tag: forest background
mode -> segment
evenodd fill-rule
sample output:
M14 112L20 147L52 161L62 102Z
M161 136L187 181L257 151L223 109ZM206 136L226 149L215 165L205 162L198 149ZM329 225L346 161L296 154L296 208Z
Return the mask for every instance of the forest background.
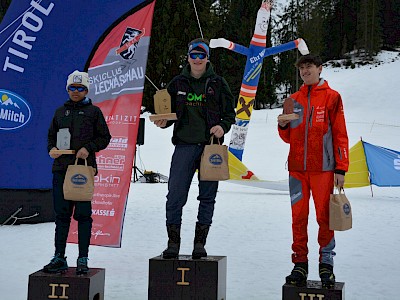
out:
M400 45L400 0L279 0L273 7L267 37L267 47L282 44L301 37L306 41L311 53L320 55L325 63L334 60L337 67L341 66L352 68L365 64L374 63L374 56L381 50L395 51ZM182 68L186 63L187 46L188 42L198 37L209 39L222 37L244 46L248 46L253 34L257 13L262 0L186 0L182 1L170 0L156 0L151 40L146 71L146 80L143 99L143 105L147 111L154 112L153 97L157 89L163 89L173 77L180 73ZM299 55L298 51L288 51L277 55L264 58L254 109L271 108L278 106L284 98L297 90L302 83L294 66ZM224 48L211 49L211 61L217 73L225 77L235 95L239 94L246 57ZM0 22L12 0L0 0Z

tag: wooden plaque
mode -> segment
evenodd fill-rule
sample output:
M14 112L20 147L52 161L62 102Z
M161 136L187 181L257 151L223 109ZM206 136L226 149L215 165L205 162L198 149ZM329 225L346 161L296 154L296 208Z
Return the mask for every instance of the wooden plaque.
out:
M75 154L75 150L60 150L56 149L58 150L51 150L50 153L61 154Z
M300 115L292 113L294 114L282 114L278 116L278 120L281 121L289 121L299 119L299 116Z
M150 121L154 122L154 121L166 119L167 120L177 120L177 118L176 113L169 113L167 114L154 114L149 116Z

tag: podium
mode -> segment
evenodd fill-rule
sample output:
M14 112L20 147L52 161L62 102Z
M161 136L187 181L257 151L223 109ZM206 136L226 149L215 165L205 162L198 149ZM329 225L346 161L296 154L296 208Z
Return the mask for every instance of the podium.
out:
M226 300L226 280L227 260L227 256L209 256L205 258L197 259L192 259L190 255L179 255L178 259L165 259L160 256L149 259L149 275L148 300L183 300L187 299L194 300Z
M330 289L322 288L322 285L320 281L314 281L308 280L307 285L303 287L299 287L288 284L284 284L282 288L282 300L344 300L344 282L336 282L334 287Z
M70 268L64 273L50 274L52 273L46 273L42 271L38 271L29 275L28 294L28 300L66 299L73 300L104 300L105 269L97 268L90 268L89 273L85 275L76 275L75 268Z

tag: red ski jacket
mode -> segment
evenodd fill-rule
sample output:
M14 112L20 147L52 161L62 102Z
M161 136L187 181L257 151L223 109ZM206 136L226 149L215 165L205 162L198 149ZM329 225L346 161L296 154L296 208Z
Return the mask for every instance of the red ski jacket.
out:
M336 91L330 88L327 81L321 78L319 83L311 86L303 85L298 92L291 95L290 98L294 99L294 112L300 116L298 120L293 120L283 128L278 125L279 135L283 141L290 144L290 149L288 159L288 171L332 171L343 174L348 171L349 160L348 157L349 150L347 133L342 101L340 94Z

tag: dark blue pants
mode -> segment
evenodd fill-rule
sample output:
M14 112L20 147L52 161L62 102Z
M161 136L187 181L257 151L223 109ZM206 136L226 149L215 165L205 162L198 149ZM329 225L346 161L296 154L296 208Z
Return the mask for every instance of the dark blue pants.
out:
M200 145L176 145L172 158L168 184L168 190L166 206L166 224L169 225L175 224L180 226L182 219L182 210L187 201L189 191L192 180L196 170L199 169L201 156L205 145L198 144ZM218 186L218 181L199 181L199 194L197 198L200 201L198 211L197 219L199 224L211 225L214 211L215 202Z
M55 254L59 253L64 256L65 254L66 245L72 213L74 218L78 223L78 237L79 257L88 257L88 252L90 243L92 224L92 220L91 216L92 212L91 201L70 201L64 199L63 188L63 184L65 176L65 172L53 172L53 201L56 217L55 226Z

